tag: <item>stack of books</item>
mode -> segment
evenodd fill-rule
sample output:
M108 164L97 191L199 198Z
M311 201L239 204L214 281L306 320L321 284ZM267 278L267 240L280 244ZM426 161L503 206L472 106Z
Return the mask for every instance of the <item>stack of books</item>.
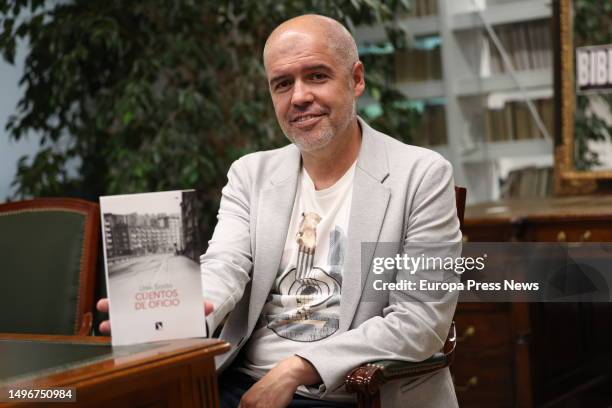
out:
M517 198L540 197L547 197L552 195L553 187L553 169L550 167L528 167L520 169L514 170L510 172L506 180L501 183L501 198Z
M550 20L546 19L518 24L510 24L498 26L495 30L497 35L509 56L515 71L519 71L543 69L551 67L552 63L552 52ZM499 74L507 72L507 68L502 60L500 52L490 39L487 38L485 47L490 48L490 71L492 75Z
M440 104L427 104L425 106L419 123L414 134L413 143L420 146L431 146L444 145L448 142L446 136L447 132L445 114L445 106Z
M523 101L507 102L502 109L494 110L490 109L485 112L485 131L484 140L488 142L503 141L510 141L530 139L536 139L544 137L538 128L528 108L527 104ZM552 99L533 100L535 106L544 125L548 131L549 135L553 135L554 113Z
M410 0L410 7L409 11L407 15L411 17L421 17L430 15L434 15L438 14L438 4L437 0Z
M438 80L442 79L442 68L440 50L440 45L430 49L417 49L415 48L403 50L397 50L394 55L395 57L395 82L415 82L431 80Z

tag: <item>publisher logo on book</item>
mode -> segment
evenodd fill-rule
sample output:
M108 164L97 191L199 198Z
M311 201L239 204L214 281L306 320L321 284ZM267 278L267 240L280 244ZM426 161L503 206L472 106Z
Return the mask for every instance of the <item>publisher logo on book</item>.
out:
M155 330L159 331L162 330L163 330L163 322L159 321L161 322L155 322Z

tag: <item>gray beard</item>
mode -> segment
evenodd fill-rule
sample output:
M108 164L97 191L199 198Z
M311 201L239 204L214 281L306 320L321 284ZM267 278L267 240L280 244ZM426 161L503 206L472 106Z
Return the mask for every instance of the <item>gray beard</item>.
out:
M310 139L305 137L294 137L287 135L288 138L298 147L300 151L309 152L314 151L326 146L330 143L334 136L334 131L329 127L321 130L319 133L318 137Z
M303 137L295 137L287 131L284 131L286 137L297 146L300 151L305 152L312 152L327 146L333 139L335 135L334 129L330 126L320 130L318 137L310 139ZM356 100L353 101L351 109L344 122L341 131L345 130L356 117Z

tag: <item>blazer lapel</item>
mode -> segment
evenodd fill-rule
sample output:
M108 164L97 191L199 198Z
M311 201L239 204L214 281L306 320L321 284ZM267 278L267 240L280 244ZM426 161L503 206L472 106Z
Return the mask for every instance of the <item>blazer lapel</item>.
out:
M249 310L248 323L249 332L253 329L260 315L263 306L277 274L283 252L296 193L297 183L301 160L299 152L294 146L289 146L288 152L276 174L271 178L269 187L265 188L260 194L258 206L258 217L256 225L255 254Z
M339 332L345 331L349 329L360 299L370 266L388 205L390 196L390 190L382 184L389 174L386 150L384 143L373 135L374 130L360 120L362 131L362 143L356 166L348 230L348 245L345 265L343 269L342 292L341 298ZM362 244L368 242L374 243L366 252L362 253Z

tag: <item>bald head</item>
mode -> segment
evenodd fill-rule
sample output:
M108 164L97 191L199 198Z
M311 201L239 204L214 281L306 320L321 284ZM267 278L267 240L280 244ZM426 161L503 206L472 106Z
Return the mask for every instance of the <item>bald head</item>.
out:
M290 39L291 34L299 33L304 34L313 35L321 39L325 39L329 49L337 58L342 64L346 64L346 69L351 70L353 66L358 60L358 53L356 43L349 31L341 24L337 21L331 18L319 15L310 14L296 17L286 21L281 24L271 33L266 42L263 53L264 66L267 68L270 49L277 44Z

